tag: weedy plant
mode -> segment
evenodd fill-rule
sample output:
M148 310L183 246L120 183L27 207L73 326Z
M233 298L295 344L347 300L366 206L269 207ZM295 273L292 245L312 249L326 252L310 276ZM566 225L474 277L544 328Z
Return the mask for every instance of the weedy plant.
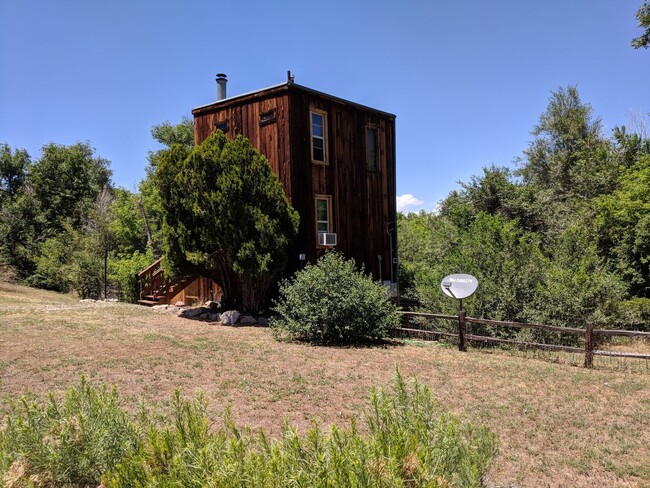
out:
M3 428L0 428L0 475L5 487L40 486L97 486L102 475L111 468L127 453L137 448L141 442L141 437L136 426L120 406L116 389L95 388L82 376L79 385L68 390L64 400L59 403L51 393L44 403L24 399L12 406Z
M148 486L219 487L400 487L478 487L497 450L496 436L484 427L475 427L444 411L426 386L415 381L409 385L397 371L392 389L372 389L369 406L362 416L363 428L357 429L357 419L352 419L348 428L332 427L326 432L316 423L303 435L286 422L279 439L270 439L263 430L237 429L227 409L222 427L212 432L206 411L207 403L202 395L188 401L182 399L178 390L173 395L174 418L164 427L155 426L144 413L137 429L125 421L121 410L108 409L114 414L88 416L108 422L101 435L83 435L95 431L76 427L68 434L69 426L85 412L104 411L105 405L116 405L114 393L93 390L83 379L81 385L69 392L68 399L82 395L83 402L69 402L72 408L55 406L51 399L48 405L27 404L27 410L10 414L6 430L0 436L0 472L6 486L96 486L101 478L102 487ZM80 449L63 449L63 445L71 446L70 437ZM46 439L51 431L57 441Z
M313 265L309 264L302 270L296 273L292 279L281 283L279 297L273 309L281 316L270 321L276 339L301 340L317 343L340 342L352 342L367 339L378 339L387 337L390 328L399 327L399 318L396 312L396 308L390 301L385 287L357 268L353 259L347 260L341 255L334 252L328 252Z
M410 386L397 371L392 388L371 390L370 405L361 417L366 427L358 430L356 418L352 420L348 428L340 428L334 425L326 433L316 422L303 436L285 421L280 439L272 440L261 430L255 433L248 429L238 429L226 410L223 426L214 433L209 432L205 401L200 397L192 401L182 401L177 391L174 398L174 422L164 430L152 429L145 444L125 457L103 480L106 487L136 486L233 487L283 487L298 486L321 487L390 487L401 486L424 487L478 487L497 450L497 437L485 427L476 427L445 411L433 398L429 388L415 381Z

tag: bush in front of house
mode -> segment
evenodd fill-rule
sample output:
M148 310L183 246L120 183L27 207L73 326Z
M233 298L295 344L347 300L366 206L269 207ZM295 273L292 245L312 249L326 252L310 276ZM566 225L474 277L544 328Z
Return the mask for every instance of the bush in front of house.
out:
M300 340L316 343L341 343L372 339L387 338L390 328L399 327L399 319L394 305L390 301L385 287L357 268L353 259L347 260L340 254L333 252L328 252L313 265L309 264L291 279L282 283L274 309L281 317L271 320L271 326L277 339Z

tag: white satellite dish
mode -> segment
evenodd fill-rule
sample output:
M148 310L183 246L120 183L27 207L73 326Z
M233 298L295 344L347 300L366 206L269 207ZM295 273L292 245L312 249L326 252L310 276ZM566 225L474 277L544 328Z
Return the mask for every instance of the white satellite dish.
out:
M478 286L478 280L473 276L466 274L451 274L442 279L441 285L442 291L449 297L461 300L470 296L475 292Z

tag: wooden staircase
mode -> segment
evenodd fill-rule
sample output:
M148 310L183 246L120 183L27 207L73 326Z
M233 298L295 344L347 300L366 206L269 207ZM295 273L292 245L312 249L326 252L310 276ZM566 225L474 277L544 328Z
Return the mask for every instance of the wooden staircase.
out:
M181 291L190 283L194 280L194 277L186 277L179 282L174 282L166 277L161 264L163 258L160 258L137 274L139 285L139 298L138 303L147 306L151 306L163 304L167 304L172 297Z

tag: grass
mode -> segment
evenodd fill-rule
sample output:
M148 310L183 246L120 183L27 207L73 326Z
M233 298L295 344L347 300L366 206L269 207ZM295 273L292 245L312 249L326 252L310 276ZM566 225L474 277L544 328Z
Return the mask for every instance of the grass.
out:
M49 389L62 394L84 374L95 383L115 384L127 407L136 413L141 399L157 403L161 412L171 413L170 394L177 387L187 399L202 389L209 401L208 414L216 425L225 407L230 405L236 424L265 429L274 437L281 433L283 418L287 418L305 433L315 418L324 426L334 422L342 426L366 404L370 386L390 384L396 365L404 376L415 376L430 387L438 402L476 423L485 423L499 436L500 452L486 478L487 486L650 486L650 376L647 372L600 367L591 371L566 363L500 351L460 353L453 348L407 341L362 348L322 347L274 342L268 329L223 327L158 313L142 307L124 304L82 304L72 297L0 283L0 415L7 410L8 401L29 392L42 397Z

